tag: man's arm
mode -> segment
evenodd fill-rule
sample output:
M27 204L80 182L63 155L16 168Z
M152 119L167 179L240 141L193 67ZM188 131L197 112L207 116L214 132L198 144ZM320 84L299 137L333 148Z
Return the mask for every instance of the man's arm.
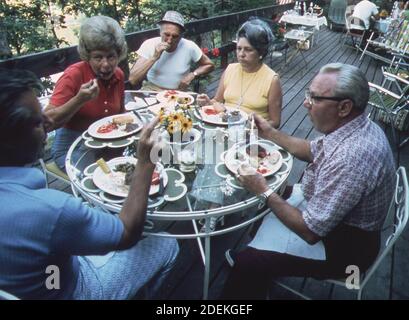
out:
M208 57L204 54L203 53L199 61L198 62L198 68L193 72L196 72L198 76L204 75L209 73L214 70L215 67L213 62L211 61L209 57Z
M133 66L131 70L130 71L129 80L132 85L135 85L142 82L143 79L145 79L146 75L150 69L157 60L153 57L146 59L140 56Z
M163 52L164 51L169 48L169 44L165 42L160 42L155 46L155 50L153 56L149 58L145 58L140 55L137 60L133 66L130 71L129 80L132 85L135 85L141 82L146 76L148 72L156 61L160 58Z
M183 77L179 85L179 89L184 90L188 89L187 88L190 84L195 78L209 73L214 70L214 63L204 54L203 53L198 63L199 66L192 72L188 73L185 77Z
M267 201L267 205L280 220L285 225L304 240L311 245L317 242L321 239L319 236L309 229L302 217L302 212L297 208L290 205L277 194L273 193L269 197ZM238 168L239 175L238 179L245 188L254 194L259 195L268 190L268 186L265 178L260 174L256 172L248 172L249 168L246 169L244 165Z
M131 183L128 197L125 201L119 216L120 220L123 222L124 228L123 234L117 249L120 250L128 249L137 243L141 237L146 217L146 213L148 197L151 184L152 176L155 166L155 164L150 161L150 153L153 146L154 142L151 136L155 126L158 123L159 119L157 118L143 129L138 145L137 156L138 160Z
M306 140L290 136L285 133L274 128L264 119L260 116L254 113L254 117L258 130L259 136L265 139L270 140L287 150L296 157L302 161L311 162L313 161L313 156L311 151L310 142Z

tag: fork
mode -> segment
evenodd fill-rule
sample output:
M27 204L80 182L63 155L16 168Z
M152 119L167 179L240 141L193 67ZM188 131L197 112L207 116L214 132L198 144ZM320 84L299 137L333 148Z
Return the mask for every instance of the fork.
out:
M138 119L141 123L143 126L144 122L144 121L139 113L135 110L133 110L133 112Z
M163 175L161 172L159 183L159 190L158 194L161 195L163 195L164 189Z

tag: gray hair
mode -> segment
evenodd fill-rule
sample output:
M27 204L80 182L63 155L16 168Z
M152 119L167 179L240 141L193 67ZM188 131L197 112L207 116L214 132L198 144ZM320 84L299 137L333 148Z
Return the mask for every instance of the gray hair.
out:
M344 97L352 100L355 108L362 112L364 111L367 105L369 98L369 85L367 80L363 72L358 68L352 65L345 64L341 63L332 63L325 65L320 69L319 74L330 73L337 73L337 82L335 87L332 93L335 96Z
M271 29L267 23L257 18L251 18L241 26L237 32L237 40L242 37L246 38L253 48L255 48L260 55L264 58L268 53L272 42L275 38L271 30Z
M116 20L106 16L96 16L86 19L81 26L79 38L78 51L81 59L88 62L90 58L90 52L96 50L110 50L114 49L118 55L119 61L123 60L127 54L127 44L125 40L125 33Z

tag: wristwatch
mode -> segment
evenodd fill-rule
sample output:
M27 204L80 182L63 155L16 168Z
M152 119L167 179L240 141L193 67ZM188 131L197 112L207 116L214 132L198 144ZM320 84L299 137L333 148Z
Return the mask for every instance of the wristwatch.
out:
M260 194L257 196L260 202L259 206L260 208L266 205L267 201L271 194L272 194L275 192L270 188L264 192Z
M193 71L193 73L195 77L195 79L198 75L199 74L195 71Z

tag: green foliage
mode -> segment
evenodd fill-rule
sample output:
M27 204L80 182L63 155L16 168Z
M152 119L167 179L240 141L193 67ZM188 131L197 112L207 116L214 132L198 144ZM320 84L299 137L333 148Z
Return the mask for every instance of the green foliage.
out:
M65 14L92 16L97 15L107 15L118 21L126 32L136 31L156 27L156 24L167 10L175 10L181 12L185 17L186 21L191 21L225 13L250 9L267 5L271 5L271 1L259 0L171 0L165 1L159 0L49 0L15 1L0 0L0 32L6 33L6 41L14 56L22 55L54 48L67 43L56 36L55 27L65 28ZM50 14L55 6L61 9L60 15Z
M0 1L0 31L6 34L6 42L14 55L21 55L34 52L38 52L56 47L65 42L56 37L53 27L62 24L64 21L63 17L52 17L49 13L50 4L48 0L36 0L25 3L18 1L12 2Z

